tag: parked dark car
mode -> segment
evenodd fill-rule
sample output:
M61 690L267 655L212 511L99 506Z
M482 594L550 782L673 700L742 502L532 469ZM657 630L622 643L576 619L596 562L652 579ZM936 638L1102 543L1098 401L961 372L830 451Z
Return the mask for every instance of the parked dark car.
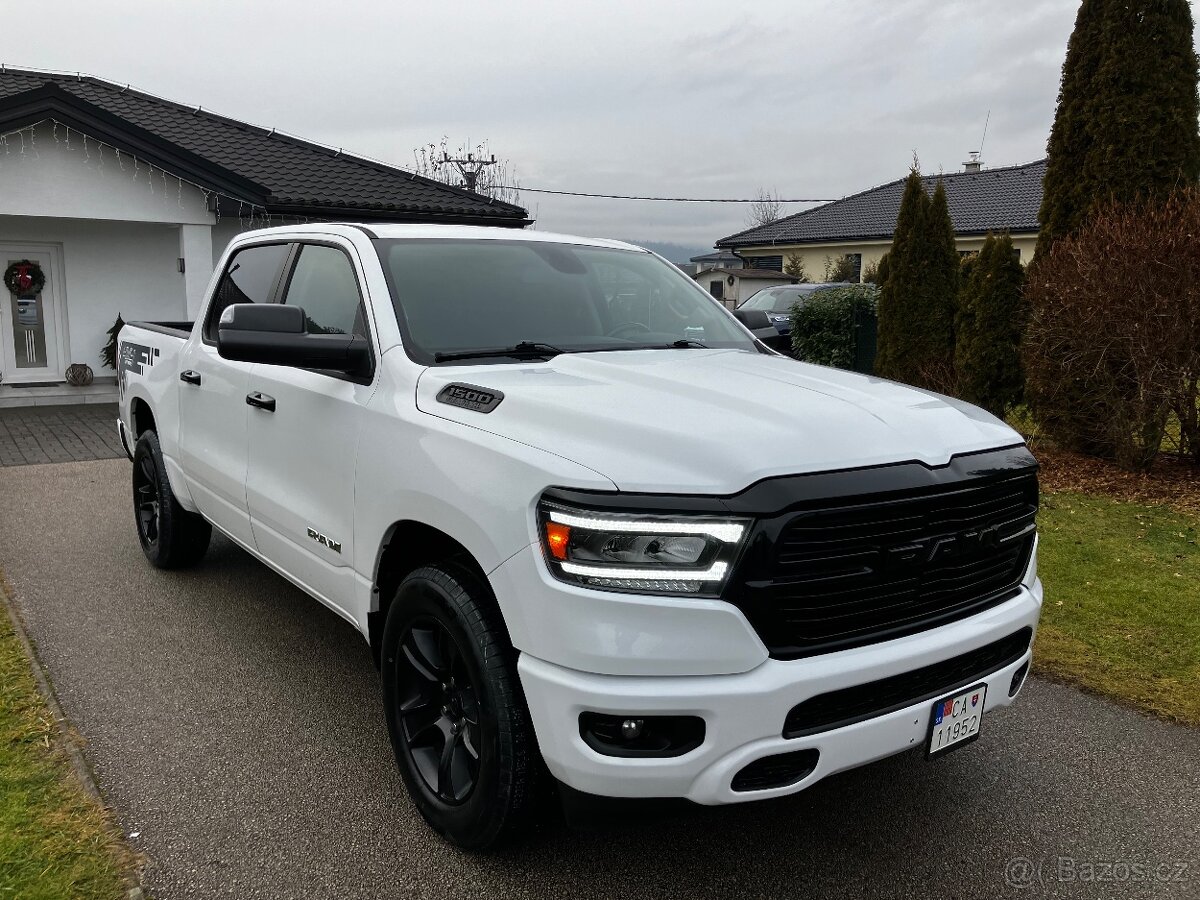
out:
M849 282L785 285L765 288L757 292L742 303L737 309L748 311L755 310L765 312L770 323L775 328L775 335L767 331L765 337L756 331L756 336L774 350L791 355L791 324L790 313L793 306L798 303L802 304L815 293L831 288L850 286Z

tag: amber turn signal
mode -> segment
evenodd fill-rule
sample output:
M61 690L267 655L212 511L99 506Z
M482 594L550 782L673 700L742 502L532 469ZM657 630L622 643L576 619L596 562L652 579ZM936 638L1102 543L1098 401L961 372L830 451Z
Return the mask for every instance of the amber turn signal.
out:
M550 521L545 522L546 539L550 554L556 559L566 561L571 528L565 525Z

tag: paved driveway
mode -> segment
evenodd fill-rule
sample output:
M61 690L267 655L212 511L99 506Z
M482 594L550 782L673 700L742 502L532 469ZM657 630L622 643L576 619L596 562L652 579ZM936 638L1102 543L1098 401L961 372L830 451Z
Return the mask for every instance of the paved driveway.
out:
M7 466L115 458L125 456L116 432L117 404L101 404L0 408L0 466Z
M216 542L202 568L183 574L158 573L143 562L133 533L124 460L0 470L0 558L67 715L84 735L101 786L150 862L145 881L153 896L322 897L900 897L1111 896L1200 897L1200 732L1164 724L1066 688L1033 680L1017 707L991 716L978 743L932 764L914 753L829 779L797 797L639 824L629 830L577 833L547 826L523 847L495 857L469 856L444 845L425 828L401 790L380 718L377 679L364 642L349 627L225 541ZM1033 888L1006 885L1006 866L1016 857L1031 860ZM1138 879L1135 883L1088 882L1087 878Z

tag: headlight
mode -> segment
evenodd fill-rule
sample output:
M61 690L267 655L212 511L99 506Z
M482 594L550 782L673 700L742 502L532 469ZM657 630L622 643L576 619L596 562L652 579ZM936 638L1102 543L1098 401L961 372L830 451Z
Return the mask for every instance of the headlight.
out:
M746 519L679 516L664 516L601 512L574 508L544 499L539 506L539 531L545 558L552 573L561 580L593 588L648 593L682 593L711 596L719 594L749 528Z

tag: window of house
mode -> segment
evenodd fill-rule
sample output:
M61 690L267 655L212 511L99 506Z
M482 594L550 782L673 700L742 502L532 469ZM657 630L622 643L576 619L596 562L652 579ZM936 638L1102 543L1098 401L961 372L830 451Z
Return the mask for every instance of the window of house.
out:
M783 271L783 255L769 256L747 257L746 261L749 268L779 271Z
M209 312L205 327L205 339L215 341L217 337L217 326L221 313L230 305L242 303L262 303L271 300L283 264L289 251L289 244L272 244L247 247L236 252L229 262L223 275Z
M308 332L320 334L354 334L367 337L362 303L353 267L345 253L334 247L315 245L303 245L289 282L283 303L303 308Z
M724 300L724 284L723 280L714 280L709 283L709 293L715 298L719 300Z

